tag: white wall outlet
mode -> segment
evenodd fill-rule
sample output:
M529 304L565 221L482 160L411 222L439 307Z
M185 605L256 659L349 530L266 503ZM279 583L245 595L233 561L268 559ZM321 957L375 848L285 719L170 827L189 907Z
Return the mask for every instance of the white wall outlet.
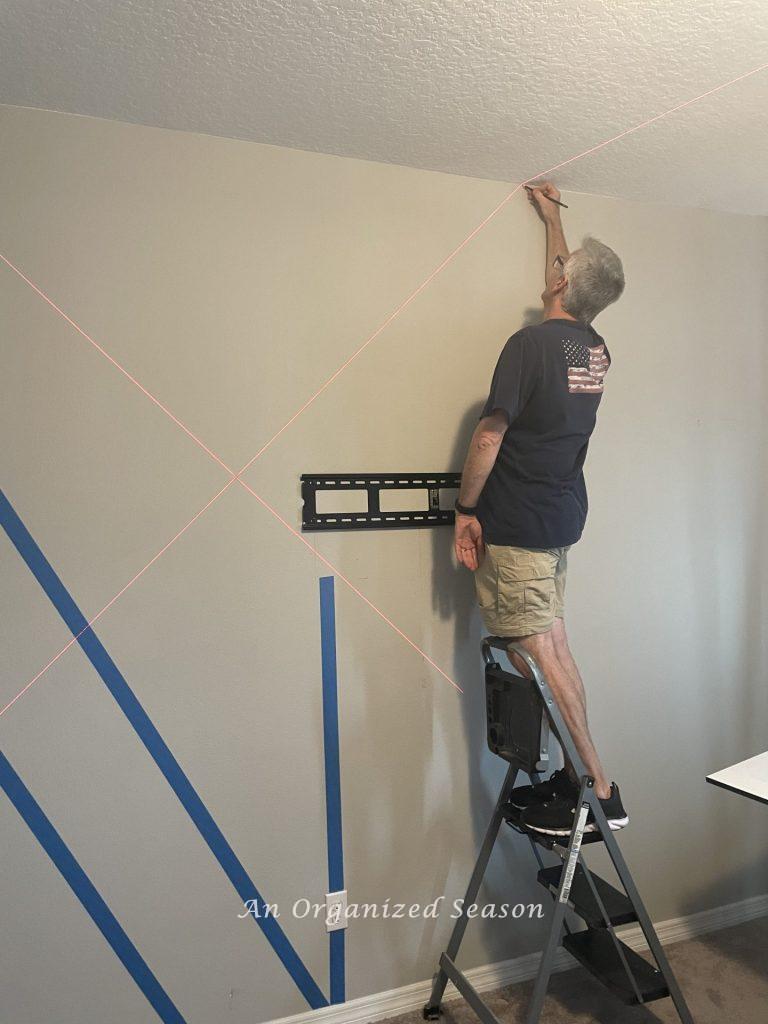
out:
M329 932L347 928L347 894L346 889L332 893L326 894L326 930Z

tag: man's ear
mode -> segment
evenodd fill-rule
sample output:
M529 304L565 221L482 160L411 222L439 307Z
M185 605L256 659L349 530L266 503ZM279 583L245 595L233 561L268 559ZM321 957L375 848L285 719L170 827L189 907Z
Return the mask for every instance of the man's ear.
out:
M563 292L566 288L568 284L568 280L566 276L563 275L553 284L552 289L553 294L559 294Z

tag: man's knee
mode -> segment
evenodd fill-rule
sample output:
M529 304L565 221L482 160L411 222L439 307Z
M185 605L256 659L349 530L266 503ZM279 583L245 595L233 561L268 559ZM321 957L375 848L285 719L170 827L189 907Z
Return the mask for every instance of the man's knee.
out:
M554 621L551 631L552 642L556 653L559 655L568 655L570 652L563 618L557 617Z
M513 638L512 642L524 648L533 658L542 669L544 668L551 658L556 656L552 629L544 632ZM532 678L532 672L527 662L516 652L508 649L508 654L513 665L527 678Z

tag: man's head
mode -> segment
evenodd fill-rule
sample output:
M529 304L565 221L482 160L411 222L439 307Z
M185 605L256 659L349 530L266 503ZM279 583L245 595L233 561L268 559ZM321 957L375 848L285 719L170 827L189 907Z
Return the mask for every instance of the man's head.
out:
M571 253L562 268L562 276L542 293L545 309L550 316L560 310L588 324L606 307L617 300L623 292L625 283L622 263L614 251L594 238L585 237L580 248Z

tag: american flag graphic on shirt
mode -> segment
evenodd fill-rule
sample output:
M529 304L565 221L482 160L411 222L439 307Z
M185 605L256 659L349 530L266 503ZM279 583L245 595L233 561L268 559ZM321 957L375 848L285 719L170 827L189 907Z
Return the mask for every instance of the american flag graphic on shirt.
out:
M604 343L590 347L570 339L564 339L562 343L567 365L568 392L577 394L592 393L601 393L604 388L604 378L610 364L608 354Z

